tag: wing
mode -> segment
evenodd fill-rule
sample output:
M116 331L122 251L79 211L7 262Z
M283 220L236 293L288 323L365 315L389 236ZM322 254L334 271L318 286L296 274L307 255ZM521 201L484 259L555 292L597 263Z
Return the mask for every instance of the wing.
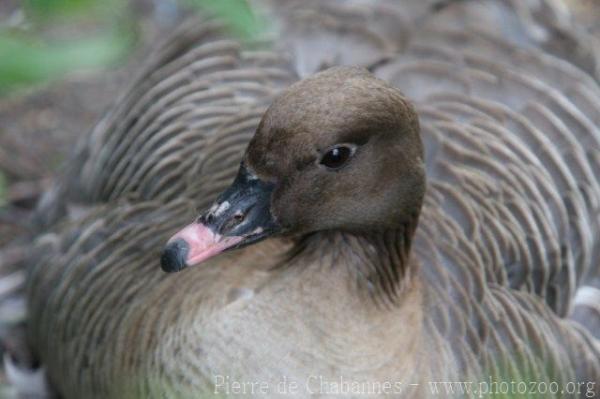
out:
M67 169L56 186L42 201L37 213L39 226L49 226L64 217L70 209L117 201L124 198L135 197L136 201L157 200L167 202L183 194L195 183L191 178L197 172L198 162L207 155L206 144L214 135L224 139L237 134L248 138L256 126L255 119L242 121L244 117L264 109L274 94L295 80L295 75L285 57L265 50L246 51L225 33L221 25L213 21L195 19L183 25L150 59L139 76L126 93L88 135L83 137L67 165Z
M456 21L469 16L466 5L456 5L455 14L440 14L441 20L432 19L414 38L406 52L376 70L377 74L403 90L408 97L415 100L421 119L429 184L425 208L420 220L419 236L425 273L449 299L467 295L476 300L482 299L488 285L495 284L534 294L541 298L560 316L569 316L577 289L599 277L600 231L600 155L600 88L587 63L575 64L545 50L555 47L550 39L540 42L522 39L533 35L518 30L518 13L508 20L502 20L502 13L494 12L501 26L512 26L506 33L481 11L479 23L465 27ZM478 6L493 9L489 4Z

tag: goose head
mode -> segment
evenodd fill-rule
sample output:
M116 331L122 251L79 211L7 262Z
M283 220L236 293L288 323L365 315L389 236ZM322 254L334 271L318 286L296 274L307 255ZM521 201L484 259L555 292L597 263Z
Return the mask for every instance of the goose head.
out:
M423 149L416 112L401 92L363 69L351 67L338 67L324 71L291 86L278 96L265 113L244 155L237 175L231 186L220 195L211 207L194 222L172 237L163 251L161 264L164 271L178 271L189 265L198 264L225 251L252 244L274 235L302 236L326 230L340 230L352 233L365 233L399 228L416 220L422 204L425 188Z

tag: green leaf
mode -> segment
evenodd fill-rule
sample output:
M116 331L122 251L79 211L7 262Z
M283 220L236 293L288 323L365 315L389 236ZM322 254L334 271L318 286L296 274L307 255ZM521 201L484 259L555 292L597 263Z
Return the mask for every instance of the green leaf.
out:
M27 36L5 33L0 35L0 94L22 85L41 82L56 78L74 70L102 67L113 64L126 54L133 41L133 34L121 30L88 38L54 43L45 43Z
M127 2L123 0L104 0L100 1L94 0L25 0L24 5L27 15L38 20L45 20L58 17L89 16L97 16L101 14L105 15L111 11L117 10Z
M185 4L208 11L224 21L233 33L244 39L252 39L256 37L262 32L264 24L253 11L246 0L182 0Z
M26 0L24 4L27 9L39 14L47 15L67 13L87 9L94 5L94 0Z

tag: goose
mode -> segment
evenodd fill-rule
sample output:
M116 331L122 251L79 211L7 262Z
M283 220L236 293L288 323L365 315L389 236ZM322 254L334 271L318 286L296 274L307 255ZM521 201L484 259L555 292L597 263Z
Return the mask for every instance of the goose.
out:
M65 171L39 205L35 222L39 233L28 260L26 296L28 301L27 342L55 394L62 398L315 397L478 397L512 384L513 397L597 397L600 378L599 288L600 180L600 94L593 51L557 2L396 2L289 1L266 3L280 35L273 42L244 45L229 37L219 22L210 18L185 24L152 55L137 79L101 121L77 145ZM448 392L446 382L470 382L474 391Z

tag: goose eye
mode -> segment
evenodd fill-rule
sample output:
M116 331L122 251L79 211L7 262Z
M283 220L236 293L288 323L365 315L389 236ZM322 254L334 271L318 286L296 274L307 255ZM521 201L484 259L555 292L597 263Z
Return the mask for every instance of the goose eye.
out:
M353 154L353 149L347 146L335 146L326 152L324 156L321 158L320 163L328 168L333 169L339 168L345 164Z

